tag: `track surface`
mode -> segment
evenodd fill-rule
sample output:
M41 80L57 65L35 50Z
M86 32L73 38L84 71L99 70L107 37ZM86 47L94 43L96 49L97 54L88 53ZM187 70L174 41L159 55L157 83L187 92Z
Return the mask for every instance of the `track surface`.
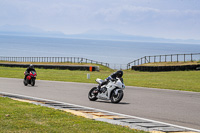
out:
M126 87L124 92L125 94L123 100L118 104L113 104L107 101L98 100L94 102L89 101L87 96L89 91L96 84L79 83L65 82L47 81L37 80L35 87L29 86L24 86L22 80L23 79L0 78L0 92L4 92L35 97L53 100L69 103L90 107L109 111L129 115L150 119L177 125L196 129L200 129L200 93L179 91L168 90L138 87Z

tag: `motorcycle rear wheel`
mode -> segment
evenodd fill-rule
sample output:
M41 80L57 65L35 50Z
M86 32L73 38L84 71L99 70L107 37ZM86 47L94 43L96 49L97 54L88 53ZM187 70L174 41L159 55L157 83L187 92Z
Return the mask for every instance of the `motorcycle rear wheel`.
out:
M114 91L112 91L111 96L111 102L114 103L119 103L122 99L124 94L122 90L119 90L117 95L116 96Z
M26 87L28 84L26 80L24 78L23 82Z
M95 101L99 98L95 97L98 95L93 93L95 92L94 91L98 90L97 89L97 87L93 87L90 91L89 90L88 97L90 101Z

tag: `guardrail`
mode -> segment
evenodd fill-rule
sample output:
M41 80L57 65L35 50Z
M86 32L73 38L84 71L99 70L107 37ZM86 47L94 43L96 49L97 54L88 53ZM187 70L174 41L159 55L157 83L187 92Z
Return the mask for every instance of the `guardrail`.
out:
M100 62L92 60L86 58L78 57L8 57L0 56L0 61L18 62L50 62L63 63L67 62L68 63L86 63L97 64L102 65L108 67L109 67L109 64L108 63Z
M135 66L147 63L158 62L177 62L184 61L182 62L191 61L200 60L200 53L191 53L189 54L176 54L162 55L146 56L145 56L141 58L128 63L127 65L127 69L130 69L131 67L131 63L133 67L134 66Z

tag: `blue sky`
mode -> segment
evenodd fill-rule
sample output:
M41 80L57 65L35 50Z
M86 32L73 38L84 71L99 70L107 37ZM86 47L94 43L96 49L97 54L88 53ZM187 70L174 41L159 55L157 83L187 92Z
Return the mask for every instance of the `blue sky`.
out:
M200 0L0 0L0 26L9 25L26 25L38 28L47 31L60 31L66 34L77 34L85 32L89 30L98 30L111 29L125 34L146 36L167 38L172 39L196 39L200 40Z

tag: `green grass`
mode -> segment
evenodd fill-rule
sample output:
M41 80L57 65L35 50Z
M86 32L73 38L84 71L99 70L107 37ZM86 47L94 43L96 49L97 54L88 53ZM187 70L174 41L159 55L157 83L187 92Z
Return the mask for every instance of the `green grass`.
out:
M182 71L160 72L140 72L136 71L126 70L123 77L126 86L134 86L145 87L156 88L167 89L180 90L189 91L200 92L200 81L199 83L200 75L200 71ZM38 75L36 79L45 80L59 81L78 82L91 83L95 83L95 79L98 78L104 79L110 75L114 71L110 69L105 68L99 72L79 71L60 70L50 69L36 69ZM0 67L0 77L17 78L24 78L23 74L25 70L25 68ZM89 73L90 75L90 79L87 79L87 74Z
M9 99L10 98L0 97L0 132L3 133L13 132L28 133L43 132L41 133L49 132L56 133L60 132L81 133L96 133L100 132L105 133L103 132L116 133L122 132L124 133L129 132L136 133L144 133L143 131L133 130L132 129L103 122L96 121L73 115L69 113L59 110L57 110L28 103L21 102Z
M200 75L200 71L172 71L170 72L134 72L126 73L125 78L126 79L124 79L127 85L134 86L148 87L166 89L178 90L189 91L200 92L200 81L199 83Z

